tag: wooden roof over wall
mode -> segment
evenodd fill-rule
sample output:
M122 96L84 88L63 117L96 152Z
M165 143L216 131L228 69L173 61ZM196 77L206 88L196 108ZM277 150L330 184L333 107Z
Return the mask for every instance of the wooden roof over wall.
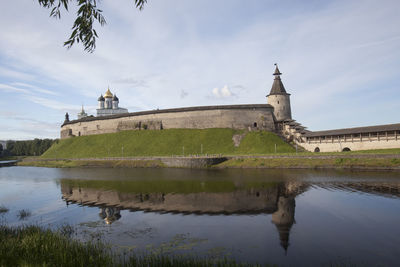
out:
M329 136L343 135L354 134L368 133L377 132L396 131L400 131L400 123L396 124L389 124L385 125L369 126L364 127L348 128L332 130L322 131L309 132L305 134L306 137L310 137Z

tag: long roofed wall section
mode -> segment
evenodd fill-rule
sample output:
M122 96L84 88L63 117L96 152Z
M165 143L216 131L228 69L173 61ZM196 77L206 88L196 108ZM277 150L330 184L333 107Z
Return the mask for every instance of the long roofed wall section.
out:
M118 132L124 130L145 130L149 129L156 130L178 128L188 128L195 129L218 128L249 129L255 129L271 131L275 131L275 125L273 113L273 107L267 104L253 104L251 105L239 105L211 106L169 109L130 113L103 117L89 117L64 123L61 127L61 139L74 136L89 135Z
M295 128L297 123L293 122L292 122L291 126L288 122L283 128L287 131L291 131L290 135L291 135L293 141L307 150L313 152L332 152L351 151L364 150L400 148L400 124L393 124L364 127L350 128L313 132L302 129L301 125L299 125L296 131Z

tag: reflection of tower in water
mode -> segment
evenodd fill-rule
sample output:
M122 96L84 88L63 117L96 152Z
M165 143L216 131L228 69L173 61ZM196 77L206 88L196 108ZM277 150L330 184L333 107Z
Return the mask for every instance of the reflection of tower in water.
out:
M118 208L112 207L101 207L100 210L99 217L105 221L107 225L108 224L111 224L117 220L121 218L120 211Z
M222 214L226 215L235 214L257 214L261 213L272 214L272 223L274 223L279 234L281 246L286 252L289 246L289 235L292 227L295 222L295 197L308 190L309 185L305 183L292 181L262 184L254 187L253 186L243 189L244 185L235 185L236 190L225 192L159 193L120 192L117 190L108 190L100 189L88 186L83 187L69 184L65 182L60 183L64 201L85 205L101 207L99 215L107 224L111 224L121 218L120 209L181 213L188 214Z
M272 214L272 221L276 226L279 233L280 241L281 246L285 249L286 254L289 244L289 234L292 226L295 222L294 216L295 212L295 201L294 197L290 197L280 196L278 200L277 207L278 205L278 210Z

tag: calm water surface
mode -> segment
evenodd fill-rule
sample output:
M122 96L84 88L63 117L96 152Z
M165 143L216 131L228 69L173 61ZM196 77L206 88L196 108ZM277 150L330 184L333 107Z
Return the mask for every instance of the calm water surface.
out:
M99 239L111 243L117 251L131 250L148 253L187 254L203 257L230 258L245 262L298 266L344 264L398 266L400 257L400 174L393 172L373 172L262 170L202 170L168 169L67 169L24 167L0 167L0 205L9 208L8 212L0 213L0 223L14 226L26 224L37 224L56 229L68 223L76 228L74 237L83 240ZM30 216L21 218L18 213L23 209L30 211Z

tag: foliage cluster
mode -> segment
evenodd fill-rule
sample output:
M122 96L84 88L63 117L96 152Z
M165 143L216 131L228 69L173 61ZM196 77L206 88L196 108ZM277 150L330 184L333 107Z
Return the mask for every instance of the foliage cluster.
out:
M8 208L2 205L0 207L0 214L2 213L6 213L10 210Z
M96 0L37 0L40 6L51 10L49 16L60 19L61 17L61 9L64 8L67 12L71 1L75 2L78 7L76 18L72 27L72 32L68 40L63 43L68 48L72 47L76 41L76 43L82 42L85 51L92 52L95 50L96 44L97 33L93 25L96 21L102 26L106 24L106 21L102 13L103 11L98 8L97 2L101 2ZM142 10L147 0L134 0L136 9Z
M8 141L6 147L6 149L2 152L6 156L38 156L43 154L55 141L56 140L48 139L33 139L35 140L15 141Z

